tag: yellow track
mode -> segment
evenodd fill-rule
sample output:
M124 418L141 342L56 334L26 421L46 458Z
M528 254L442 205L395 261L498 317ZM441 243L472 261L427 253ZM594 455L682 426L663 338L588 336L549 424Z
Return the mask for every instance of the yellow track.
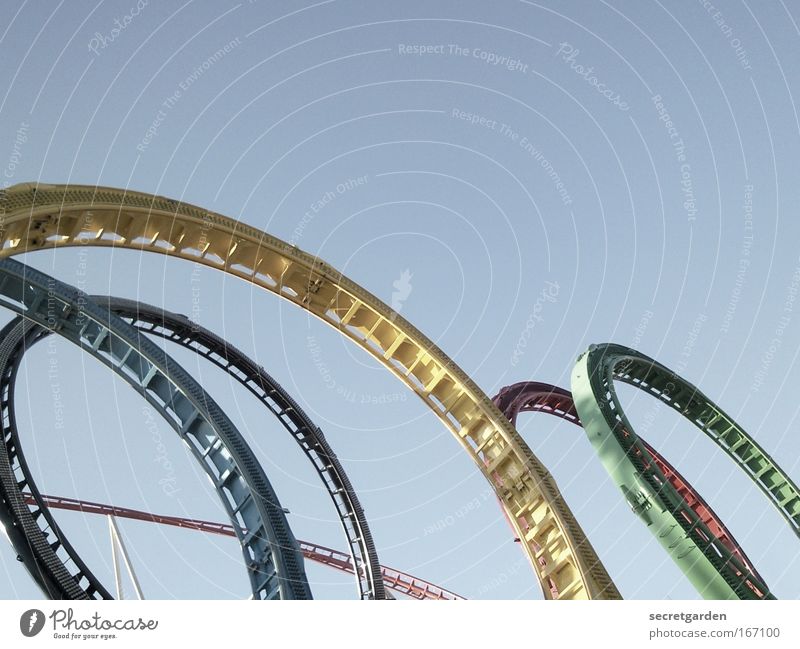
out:
M546 598L552 598L554 588L559 599L620 599L616 588L561 495L553 479L506 418L472 380L428 338L373 295L318 258L265 233L227 217L191 205L158 196L106 187L22 184L0 192L0 257L60 246L103 246L154 252L197 262L247 280L309 311L366 350L418 394L452 432L494 488L534 568Z

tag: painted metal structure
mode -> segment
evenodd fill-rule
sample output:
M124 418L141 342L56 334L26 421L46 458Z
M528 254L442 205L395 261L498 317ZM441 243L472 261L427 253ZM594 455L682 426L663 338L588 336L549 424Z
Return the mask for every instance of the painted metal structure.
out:
M0 387L4 444L0 444L0 488L2 495L0 513L10 538L31 575L49 597L62 599L111 598L108 592L82 562L41 501L30 507L25 501L22 490L28 489L35 500L39 493L21 450L14 411L13 384L19 360L29 346L55 332L104 363L133 387L161 414L183 439L213 483L240 541L254 599L307 599L311 597L300 551L279 501L262 468L237 429L203 388L163 351L133 327L96 304L84 294L40 272L11 259L0 260L0 305L21 314L0 332Z
M619 592L562 497L552 476L482 390L432 341L383 302L315 256L255 228L219 214L175 200L122 189L71 185L21 184L0 192L0 212L5 226L0 235L0 257L66 246L100 246L153 252L202 264L241 278L308 311L367 351L417 394L453 434L495 490L534 569L545 597L552 598L551 583L555 583L559 599L619 599ZM540 568L543 558L548 569Z
M554 480L514 428L517 413L524 410L546 411L585 427L586 434L636 514L645 522L704 598L773 598L765 583L721 520L676 469L636 435L622 411L614 389L615 379L635 385L675 409L714 440L757 484L800 536L800 492L788 476L735 422L693 386L648 357L618 345L594 346L579 358L572 375L572 394L543 384L528 383L524 389L500 392L494 404L445 353L391 308L320 259L250 226L195 206L148 194L103 187L23 184L0 191L0 257L65 246L100 246L163 254L221 270L275 294L306 310L364 349L415 392L453 434L493 488L547 599L620 599L619 592L559 492ZM320 431L302 416L287 427L315 465L335 503L347 535L350 555L313 545L330 565L355 572L363 598L380 598L384 587L398 586L379 565L363 512L352 488ZM204 341L194 341L184 333L193 323L172 314L150 307L152 319L143 318L138 304L123 325L147 330L201 353L236 377L280 417L298 409L287 394L277 410L271 404L279 402L264 387L265 375L247 359L231 363L231 347L206 330ZM98 353L116 370L135 375L130 382L147 394L148 380L132 371L111 340L128 338L100 324L76 343ZM53 329L41 313L42 287L22 280L7 305ZM28 480L18 480L13 498L2 497L7 510L23 518L19 497ZM0 272L19 279L19 267L0 260ZM210 445L201 449L200 458L217 453L218 432ZM36 530L20 525L12 533L23 539ZM234 521L234 533L250 536L250 527ZM45 506L33 513L54 528ZM6 433L5 451L17 452L15 439ZM68 308L58 321L74 326ZM10 382L3 371L5 408ZM208 339L218 346L209 355L204 352ZM166 402L172 403L177 392L167 387ZM87 575L75 556L76 575ZM19 299L30 291L37 295L27 303ZM268 546L282 546L278 539L270 537ZM145 358L148 370L159 366ZM336 498L343 485L345 496Z

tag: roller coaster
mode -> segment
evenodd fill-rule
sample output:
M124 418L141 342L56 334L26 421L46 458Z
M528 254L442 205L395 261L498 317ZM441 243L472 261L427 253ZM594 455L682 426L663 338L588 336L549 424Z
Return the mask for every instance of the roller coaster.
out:
M554 479L515 428L520 412L552 414L581 428L624 499L703 598L711 599L775 599L775 595L712 507L668 461L634 431L618 399L615 382L630 385L676 411L721 448L800 537L800 492L791 478L743 428L692 384L645 354L614 344L593 345L577 358L569 390L533 381L506 386L492 399L434 343L397 312L319 258L244 223L181 201L122 189L74 185L19 184L0 192L0 304L17 315L0 331L0 402L3 442L0 446L0 517L16 554L45 596L54 599L112 599L112 592L93 574L55 520L53 508L128 518L237 538L254 599L312 599L305 558L352 574L360 599L392 599L391 591L415 599L464 599L450 590L381 564L366 516L353 486L326 437L285 389L258 364L213 332L164 308L109 296L91 296L12 258L20 254L69 246L119 248L164 255L220 270L302 308L363 349L416 394L452 434L491 486L546 599L622 599L621 594L561 494ZM23 452L16 418L16 381L24 354L33 345L53 334L66 338L120 376L174 429L211 481L229 520L223 524L163 515L40 493ZM241 384L283 425L313 466L334 505L345 541L344 552L296 539L265 470L237 428L211 395L152 338L156 337L202 356Z

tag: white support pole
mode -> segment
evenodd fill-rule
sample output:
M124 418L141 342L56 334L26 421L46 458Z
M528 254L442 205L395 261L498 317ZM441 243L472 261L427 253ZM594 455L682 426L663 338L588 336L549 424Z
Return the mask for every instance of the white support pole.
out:
M138 600L143 600L144 598L142 591L117 525L114 515L107 515L110 531L112 550L112 558L114 566L117 599L124 599L123 592L120 562L121 557L135 590L136 595Z

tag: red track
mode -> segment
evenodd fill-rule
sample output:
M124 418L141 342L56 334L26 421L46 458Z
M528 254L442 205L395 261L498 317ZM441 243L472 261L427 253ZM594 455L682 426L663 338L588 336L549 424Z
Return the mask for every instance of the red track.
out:
M41 495L42 500L48 507L94 514L108 515L178 527L219 535L235 537L234 527L228 524L157 514L98 503L54 496ZM412 598L420 600L463 600L464 598L452 592L401 571L389 567L381 566L381 572L386 587ZM353 574L354 570L351 556L327 547L298 540L304 556L310 560ZM26 502L30 504L37 504L30 494L25 494Z

